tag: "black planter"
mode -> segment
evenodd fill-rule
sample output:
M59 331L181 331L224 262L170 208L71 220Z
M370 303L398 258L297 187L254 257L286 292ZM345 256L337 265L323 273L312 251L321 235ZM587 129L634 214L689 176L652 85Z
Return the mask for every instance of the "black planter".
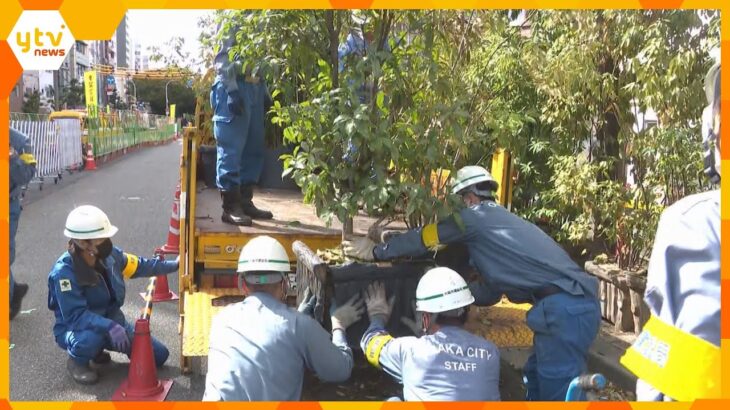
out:
M264 163L261 175L259 179L259 187L266 189L285 189L298 190L299 188L296 184L290 177L282 178L283 166L283 162L278 158L284 154L291 153L292 149L288 147L280 147L272 149L267 148L264 155Z
M382 281L385 285L387 299L396 294L395 304L386 328L395 337L413 335L412 330L401 322L401 318L415 319L412 303L415 299L415 294L418 282L422 274L432 266L430 263L414 262L410 263L402 263L388 267L379 267L373 264L360 264L356 263L330 267L332 281L334 288L334 299L338 305L344 304L353 296L358 293L362 294L373 281ZM354 348L358 349L360 340L370 324L366 314L361 320L348 327L347 332L348 343Z
M217 153L216 146L208 146L204 145L199 147L202 169L202 174L204 182L208 188L217 188L216 181L216 173Z

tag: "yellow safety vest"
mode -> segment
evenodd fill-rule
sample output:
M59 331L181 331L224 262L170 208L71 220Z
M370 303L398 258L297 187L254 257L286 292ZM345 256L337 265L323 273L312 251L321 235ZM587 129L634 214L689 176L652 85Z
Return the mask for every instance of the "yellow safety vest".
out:
M621 363L641 379L672 399L680 401L692 401L705 398L719 398L721 394L721 352L719 347L698 337L667 324L655 316L651 316L639 337L621 359Z

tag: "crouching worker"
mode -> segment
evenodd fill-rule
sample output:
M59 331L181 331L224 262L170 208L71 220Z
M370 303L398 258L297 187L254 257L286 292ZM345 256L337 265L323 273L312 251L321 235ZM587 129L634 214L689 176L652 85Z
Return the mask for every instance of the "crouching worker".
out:
M249 241L242 250L238 262L239 284L246 295L245 300L228 306L213 318L209 340L208 369L203 401L295 401L301 398L304 368L310 369L324 382L341 382L349 379L353 365L353 357L345 337L345 328L359 320L365 309L362 299L357 295L339 308L331 307L332 337L312 318L289 307L283 302L287 293L287 277L290 267L288 256L283 246L276 240L268 236L259 236Z
M121 308L125 300L125 279L160 275L177 271L179 263L138 257L113 246L110 238L119 230L111 224L106 214L96 206L84 205L76 208L68 214L64 235L69 238L68 250L58 259L48 277L48 306L55 314L54 336L57 344L68 352L67 368L72 378L80 384L92 384L98 382L98 374L89 364L98 365L109 363L112 357L105 351L116 351L130 356L134 327L127 322ZM163 366L169 355L169 350L160 342L152 337L154 357L157 366Z
M369 362L392 376L403 385L403 398L408 401L500 401L499 385L500 367L500 355L496 345L463 329L466 320L468 307L475 301L463 277L449 268L440 267L429 270L419 281L416 294L417 323L421 324L423 336L394 338L387 333L385 326L390 316L392 303L387 303L384 286L379 283L371 284L366 293L366 304L371 323L361 340L361 346Z

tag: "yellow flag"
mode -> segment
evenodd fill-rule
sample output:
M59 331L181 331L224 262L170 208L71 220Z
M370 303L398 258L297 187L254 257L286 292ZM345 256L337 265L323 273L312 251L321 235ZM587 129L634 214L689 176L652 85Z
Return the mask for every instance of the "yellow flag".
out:
M175 104L171 104L169 108L170 114L170 122L173 123L175 122L175 112L176 106Z
M97 80L97 75L96 71L86 71L84 74L84 81L86 104L87 110L90 116L95 116L98 103Z

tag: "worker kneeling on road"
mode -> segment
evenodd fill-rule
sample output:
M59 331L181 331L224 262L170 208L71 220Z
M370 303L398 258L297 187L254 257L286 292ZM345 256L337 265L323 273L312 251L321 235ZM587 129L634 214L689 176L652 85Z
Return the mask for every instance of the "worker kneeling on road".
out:
M403 398L407 401L499 401L500 355L496 345L463 329L466 320L468 307L475 301L463 277L449 268L440 267L429 270L420 280L416 292L416 308L424 336L392 338L385 329L391 310L392 303L387 303L384 286L380 283L371 284L366 293L366 303L371 324L362 338L361 345L368 361L375 366L382 369L403 384Z
M471 264L481 274L481 281L469 285L478 305L491 305L499 302L503 293L514 303L532 303L534 307L527 313L527 323L534 333L534 351L524 367L528 400L555 401L564 400L571 380L586 371L586 358L589 348L597 334L600 322L600 311L597 298L598 281L583 271L557 243L535 225L513 214L496 202L494 192L499 187L489 172L480 166L468 166L459 170L452 184L452 193L461 196L465 206L457 216L394 236L384 244L378 245L367 237L345 244L345 252L352 256L366 260L387 260L404 256L421 256L440 245L461 242L468 248Z
M360 319L366 307L358 294L345 304L336 309L332 307L332 337L312 318L303 313L310 304L305 300L298 311L288 307L283 301L287 293L286 272L290 271L289 259L284 247L276 240L268 236L259 236L249 241L242 250L238 262L239 283L247 297L241 302L228 306L214 317L209 338L210 342L204 401L295 401L301 398L304 368L310 369L322 380L328 382L341 382L349 379L353 365L352 353L346 342L345 329Z
M134 327L127 322L121 309L125 299L125 279L167 274L178 270L178 262L142 258L125 252L113 246L110 238L119 230L111 224L106 214L96 206L84 205L76 208L68 214L64 235L69 238L68 251L58 259L48 277L48 306L55 314L54 336L57 344L68 352L67 369L75 381L82 384L92 384L98 381L98 373L88 365L108 364L112 358L105 350L120 352L130 356ZM169 355L169 351L162 343L153 338L152 343L156 366L163 366Z

